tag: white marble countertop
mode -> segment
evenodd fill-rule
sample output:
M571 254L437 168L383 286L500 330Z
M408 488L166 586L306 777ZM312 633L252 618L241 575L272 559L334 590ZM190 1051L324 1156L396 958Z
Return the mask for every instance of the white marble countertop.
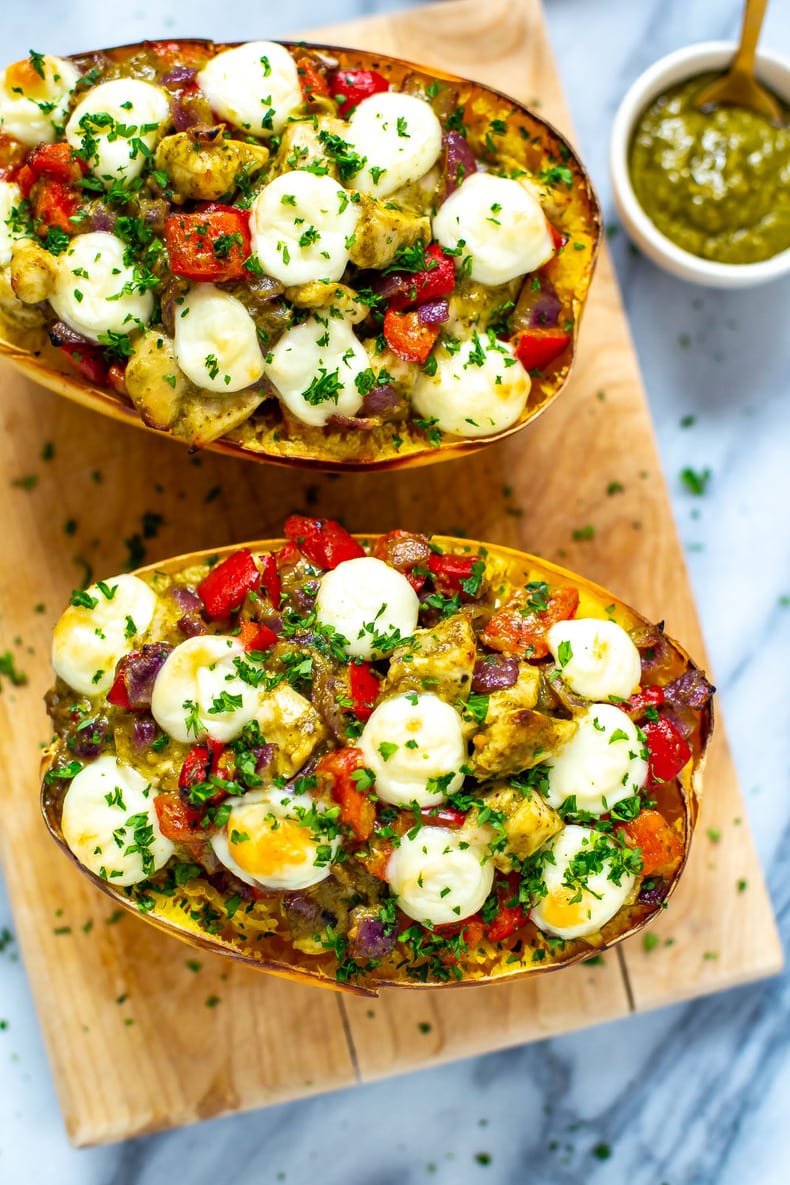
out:
M6 1185L157 1185L180 1177L193 1185L302 1184L319 1175L323 1185L411 1185L425 1180L550 1185L786 1185L790 1150L790 976L542 1043L376 1084L102 1149L69 1149L13 932L13 920L0 882L0 1180ZM690 288L632 253L620 232L611 241L655 421L660 447L752 825L785 936L790 935L790 803L786 786L790 755L785 671L790 663L790 390L790 281L735 294ZM551 36L585 157L608 215L613 215L606 168L608 133L616 106L630 82L657 57L690 42L737 35L741 0L545 0ZM292 0L286 5L237 0L220 20L209 0L136 0L124 6L87 0L5 0L1 58L14 61L32 46L64 51L178 33L238 38L282 35L311 25L408 6L401 0ZM773 0L762 39L766 45L790 54L790 5ZM712 470L705 497L692 498L678 478L684 466Z

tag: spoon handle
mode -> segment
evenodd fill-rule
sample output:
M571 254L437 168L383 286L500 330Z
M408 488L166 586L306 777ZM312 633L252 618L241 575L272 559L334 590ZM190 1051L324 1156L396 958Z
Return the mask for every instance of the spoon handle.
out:
M746 0L740 43L732 68L734 72L743 72L753 76L754 69L756 49L767 6L769 0Z

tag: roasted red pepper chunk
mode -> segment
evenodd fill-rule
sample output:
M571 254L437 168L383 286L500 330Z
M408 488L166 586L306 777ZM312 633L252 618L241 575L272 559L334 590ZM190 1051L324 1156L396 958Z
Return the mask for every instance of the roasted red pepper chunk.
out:
M279 610L281 602L281 580L276 556L271 554L258 556L258 562L261 573L261 587L268 597L274 610Z
M332 569L347 560L364 556L364 549L339 523L328 519L316 519L298 515L291 515L286 519L284 528L287 539L294 544L308 561L319 568Z
M100 347L82 343L65 342L57 346L69 362L82 377L90 383L100 386L106 385L108 378L108 367L103 351Z
M645 809L633 820L618 828L618 833L625 839L629 846L640 850L643 865L642 872L643 876L670 876L676 869L683 854L684 847L682 835L674 829L658 810Z
M400 359L422 364L426 362L439 336L441 325L421 323L418 309L402 312L390 307L385 313L383 325L383 333L389 347Z
M349 669L350 697L352 701L352 710L357 719L363 722L367 721L372 715L381 686L380 680L376 677L370 664L366 662L350 664Z
M578 589L568 587L554 590L548 597L545 609L533 610L519 597L510 602L492 616L480 636L482 642L491 649L513 656L530 659L544 658L549 652L546 635L551 626L559 621L573 618L579 603Z
M376 817L375 805L364 792L360 791L358 784L352 775L365 767L364 755L360 749L353 747L334 750L323 757L316 768L316 775L320 781L322 777L330 780L332 797L340 807L340 821L351 828L358 840L366 840L372 835Z
M434 584L438 592L444 596L451 597L457 594L463 596L472 596L463 585L467 582L472 581L474 576L474 566L481 563L479 556L465 556L449 554L443 555L432 554L427 562L427 566L434 578Z
M253 621L246 621L241 623L239 637L241 643L247 652L265 652L271 649L278 641L278 635L266 625Z
M557 358L571 342L571 334L556 327L537 327L521 330L512 340L512 344L519 360L527 371L542 370Z
M425 250L426 268L404 277L408 285L401 291L394 294L389 301L389 307L398 310L403 310L416 305L448 295L454 291L456 278L454 260L452 256L446 255L440 246L434 243Z
M466 813L448 806L438 806L434 807L422 808L421 817L424 825L432 826L461 827L466 821Z
M138 657L139 652L133 651L122 659L118 667L116 676L107 694L107 701L115 706L128 711L132 710L128 694L125 677L126 668L130 659Z
M506 884L501 884L496 887L497 905L497 912L493 918L486 927L485 934L487 940L493 943L498 943L511 936L528 921L528 909L518 901L519 883L519 876L514 874L509 877Z
M686 740L672 722L663 716L656 721L646 721L641 726L645 736L649 754L649 772L651 780L655 782L668 782L675 778L691 758L691 750Z
M327 80L310 58L305 56L297 59L296 66L303 95L307 103L313 102L316 96L328 96L330 92Z
M626 701L616 705L636 720L641 719L649 709L657 710L665 701L665 694L663 688L658 685L650 685L641 688Z
M348 70L339 69L329 76L329 87L332 95L338 103L338 110L341 115L346 116L365 99L390 89L388 80L376 71L360 69Z
M178 784L180 789L188 791L194 785L206 781L209 773L211 762L211 756L207 746L201 745L195 745L190 749L185 758L180 771Z
M221 620L228 618L231 613L239 609L249 592L257 589L261 581L261 574L249 550L243 549L233 553L223 561L215 566L198 586L196 590L212 620Z
M178 793L159 793L153 800L161 833L166 838L176 843L202 842L206 833L202 826L203 811L186 803Z
M243 279L246 275L244 263L250 254L250 238L249 219L247 213L233 207L212 203L200 212L173 214L165 220L165 241L172 273L190 280L219 282Z

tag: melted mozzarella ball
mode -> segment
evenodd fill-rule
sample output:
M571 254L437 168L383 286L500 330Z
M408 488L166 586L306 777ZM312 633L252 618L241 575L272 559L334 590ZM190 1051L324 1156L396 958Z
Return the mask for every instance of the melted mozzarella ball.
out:
M597 815L604 814L619 801L631 796L645 785L648 772L644 741L640 739L636 726L624 712L610 704L595 704L576 717L578 728L566 743L546 760L548 768L548 801L552 807L559 808L568 797L575 796L577 809Z
M266 364L266 375L290 413L303 423L316 427L324 427L334 415L352 416L359 410L363 397L354 380L370 369L370 361L350 322L330 317L325 319L315 316L289 330L278 340Z
M376 94L360 102L350 118L345 138L366 162L353 178L354 188L378 198L386 198L402 187L418 180L430 170L439 158L442 144L442 127L428 102L403 93L389 91Z
M55 626L52 645L52 665L57 675L79 694L91 696L106 692L112 686L116 666L121 657L133 648L137 639L143 636L151 623L156 605L156 595L146 583L129 573L103 581L105 592L97 585L90 586L79 596L83 603L69 605Z
M14 209L21 203L22 195L19 186L12 182L0 180L0 268L11 262L13 246L22 236L13 232L10 225Z
M58 57L31 54L30 57L6 67L0 74L0 130L31 147L43 143L52 143L56 138L58 129L65 117L69 98L80 76L79 70L71 63Z
M627 698L638 689L641 678L641 662L638 650L625 630L613 621L577 618L556 623L547 631L547 641L552 654L559 665L563 679L576 693L594 701L604 701L610 696Z
M132 767L120 764L114 756L104 755L84 767L70 782L63 801L61 830L68 847L82 865L111 885L126 886L139 882L163 867L174 852L174 844L161 834L154 805L154 794L149 783Z
M553 242L542 208L531 192L514 180L477 172L465 179L462 184L443 204L433 219L433 235L443 247L453 250L460 246L463 254L471 257L471 279L495 287L544 265L553 256Z
M245 307L237 298L209 283L193 286L175 316L175 356L180 367L191 381L201 388L219 395L237 392L257 382L263 374L264 364L254 321Z
M217 115L259 139L266 139L282 131L289 117L301 107L303 100L296 64L290 53L281 45L268 41L255 41L220 53L210 60L197 77L198 84Z
M240 734L244 726L255 717L259 698L257 690L239 677L235 662L238 658L251 663L238 639L221 635L204 635L190 638L179 644L167 658L154 683L151 708L152 715L164 732L181 742L194 741L206 734L219 742L229 742Z
M597 862L589 857L589 853L606 841L600 834L589 828L569 824L544 847L553 854L554 863L544 863L544 879L548 894L531 910L531 918L541 930L567 940L582 937L597 932L622 908L634 891L635 877L624 871L618 876L619 884L611 879L612 864L604 849ZM570 871L572 863L580 856L585 857L585 864L602 867L579 878Z
M324 280L332 282L340 280L348 264L350 248L359 216L359 208L340 185L329 177L302 171L291 171L275 179L260 191L251 208L252 249L267 274L289 286Z
M74 109L66 126L66 141L88 161L92 173L109 188L115 181L130 182L141 174L150 155L170 120L170 103L167 93L159 87L138 79L124 78L98 84L88 91Z
M59 257L54 291L49 299L57 315L75 330L96 343L100 335L109 332L129 334L150 321L155 306L151 291L124 290L127 285L135 286L134 270L124 262L126 247L118 237L108 232L92 232L73 237L67 251Z
M315 604L318 621L333 628L346 639L345 650L350 657L372 659L381 653L377 640L411 636L416 628L420 601L405 576L381 560L371 557L359 557L341 563L322 577Z
M333 825L326 830L321 829L320 818L326 809L307 795L272 787L252 792L241 798L227 799L232 809L225 828L210 838L217 859L245 883L280 890L302 890L318 883L328 876L340 842Z
M452 354L441 344L434 352L437 365L434 374L419 373L413 391L413 406L421 417L437 420L437 426L443 431L469 438L486 436L503 431L517 422L525 410L532 380L507 343L476 334Z
M375 774L377 796L388 803L402 807L415 802L421 807L435 806L459 789L465 779L462 769L468 755L460 717L453 707L432 694L405 693L386 700L377 706L366 723L358 743L365 756L365 763Z
M481 908L492 889L494 868L486 847L463 840L459 834L446 827L423 826L413 837L404 836L389 861L386 875L401 910L416 921L431 925L442 925L459 921L471 916Z

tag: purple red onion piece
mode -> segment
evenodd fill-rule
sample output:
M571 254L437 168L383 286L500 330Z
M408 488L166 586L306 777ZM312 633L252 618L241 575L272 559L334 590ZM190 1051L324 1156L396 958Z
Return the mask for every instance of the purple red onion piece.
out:
M187 637L194 637L208 633L208 627L200 615L193 613L188 613L179 618L177 622L178 629Z
M138 653L130 657L124 669L124 682L130 707L134 710L150 706L155 679L174 647L168 643L160 642L144 645Z
M643 884L636 901L640 904L658 904L662 902L667 895L670 885L667 881L648 878Z
M203 609L203 603L195 591L191 588L180 586L172 586L168 592L182 613L201 613Z
M62 321L57 321L49 328L49 337L53 346L70 345L81 345L95 347L95 343L69 326L69 325Z
M272 743L267 743L253 750L252 751L256 759L255 769L256 773L261 774L268 769L272 762L276 752L277 746Z
M337 415L330 417L328 423L330 427L336 428L342 430L354 430L369 431L377 426L378 421L370 418Z
M387 926L379 917L363 916L358 923L355 935L351 938L350 947L351 956L356 959L374 959L384 957L392 951L396 944L397 936L394 930L390 932Z
M149 748L157 737L158 729L156 724L153 718L146 716L135 720L133 728L133 747L137 753L141 753Z
M97 758L101 752L109 734L109 720L103 716L99 716L91 720L83 721L81 725L69 740L69 748L76 757L83 760Z
M364 398L360 409L367 416L380 415L393 410L398 405L400 398L396 389L391 384L386 384L373 388Z
M182 65L173 68L161 77L160 83L165 86L174 86L185 85L192 82L195 78L197 73L197 69L188 67Z
M424 302L418 308L418 318L421 325L437 325L445 323L449 318L449 301L445 298L437 298Z
M459 131L448 131L444 137L446 187L445 198L451 195L462 183L465 178L478 171L477 161L466 139Z
M514 657L497 656L478 660L475 664L472 682L472 691L478 693L487 693L512 687L518 681L519 667L519 660Z
M199 116L190 105L182 103L180 99L174 99L171 105L172 115L172 119L175 129L180 132L188 130L199 123Z
M554 291L543 291L530 309L528 324L531 328L553 327L557 325L563 308L562 303Z
M697 669L690 669L665 686L664 690L665 702L675 707L683 706L698 710L707 706L715 690L712 684L708 681L703 672Z
M115 227L118 216L100 207L93 211L89 218L88 229L93 232L112 232Z

